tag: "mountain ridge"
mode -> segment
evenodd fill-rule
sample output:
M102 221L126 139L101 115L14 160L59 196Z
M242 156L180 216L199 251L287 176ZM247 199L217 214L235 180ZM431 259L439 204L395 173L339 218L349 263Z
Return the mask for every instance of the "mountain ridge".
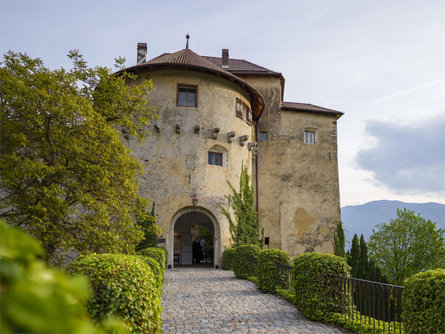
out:
M354 234L360 235L362 233L367 241L378 223L388 223L390 219L396 218L396 212L397 208L401 209L405 208L421 215L424 219L433 221L438 228L445 229L445 205L437 202L417 203L411 203L394 200L377 200L358 205L349 205L341 208L341 213L342 221L345 232L346 241L350 243ZM347 244L346 248L351 247Z

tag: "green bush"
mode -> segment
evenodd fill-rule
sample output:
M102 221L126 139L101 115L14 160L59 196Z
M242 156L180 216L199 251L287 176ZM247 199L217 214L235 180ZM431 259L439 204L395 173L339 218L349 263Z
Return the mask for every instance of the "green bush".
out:
M156 282L156 286L161 297L162 293L164 280L164 273L161 269L160 265L159 264L154 258L146 256L140 255L139 256L145 263L149 265L155 278Z
M404 281L404 288L402 296L402 316L406 333L445 333L445 269L436 269L416 274Z
M260 251L258 259L258 263L257 274L259 282L259 286L261 290L272 293L275 293L277 287L284 288L288 287L289 279L289 271L284 269L277 265L277 263L280 264L290 266L290 262L289 255L285 252L281 250L275 249L266 249Z
M1 287L0 310L0 333L103 333L91 321L85 306L86 301L91 293L91 289L86 278L78 276L68 277L62 272L48 267L38 257L43 257L43 250L40 244L20 230L6 226L6 222L0 221L0 277Z
M225 270L233 270L234 262L235 248L227 248L224 250L223 259L223 266Z
M84 256L80 256L66 269L70 273L80 273L88 276L93 287L94 295L89 299L88 309L92 318L99 323L106 317L116 315L122 317L128 324L132 333L160 333L162 325L160 299L154 276L150 268L140 257L117 254L93 254Z
M350 277L350 268L347 264L345 258L329 254L309 253L305 253L295 258L291 272L291 285L295 294L296 305L303 314L308 318L312 320L327 320L332 313L342 313L345 306L342 302L342 292L335 288L333 276L337 276Z
M163 273L165 272L167 258L166 251L163 250L163 248L157 247L149 247L138 251L137 254L140 255L150 257L154 259L158 262Z
M234 260L234 272L236 277L245 279L251 276L256 276L257 272L257 263L258 255L260 251L260 247L256 245L243 245L236 247L235 251Z

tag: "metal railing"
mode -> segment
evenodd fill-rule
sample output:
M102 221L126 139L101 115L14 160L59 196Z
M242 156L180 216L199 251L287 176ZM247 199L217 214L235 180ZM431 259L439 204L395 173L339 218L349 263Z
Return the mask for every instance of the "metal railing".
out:
M399 286L354 278L342 277L333 277L336 288L340 290L343 300L339 301L342 306L342 313L345 319L353 320L373 327L374 330L379 329L389 333L402 333L402 328L401 307L403 286Z

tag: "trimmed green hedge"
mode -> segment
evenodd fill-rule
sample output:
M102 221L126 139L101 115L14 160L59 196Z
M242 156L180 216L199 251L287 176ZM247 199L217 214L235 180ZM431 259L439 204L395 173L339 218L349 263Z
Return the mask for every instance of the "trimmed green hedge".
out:
M234 262L235 248L227 248L224 250L223 259L223 266L225 270L233 270L234 264Z
M167 257L166 252L163 248L157 247L148 247L137 252L138 256L139 255L150 257L154 259L158 262L163 273L165 272Z
M164 273L161 269L161 268L159 264L154 258L146 256L140 255L139 256L145 263L149 265L154 276L156 281L156 285L160 296L162 295L164 279Z
M404 326L406 333L445 333L445 269L436 269L416 274L404 281L404 288L402 296L402 317L404 321Z
M85 307L86 302L92 291L86 278L78 276L68 277L61 271L49 267L40 259L45 254L39 242L18 229L10 227L0 219L0 279L1 283L0 314L0 333L104 333L101 329L95 326L91 320ZM114 332L126 333L124 324L115 322L113 328L106 327Z
M106 317L114 315L121 316L128 324L132 333L160 333L162 328L160 298L153 273L150 268L140 257L116 254L93 254L85 256L80 256L71 264L67 268L67 272L84 274L89 278L95 294L88 300L88 310L92 318L99 323Z
M272 293L275 293L277 287L284 288L288 287L289 279L289 271L281 268L276 264L278 263L284 265L290 266L290 262L289 255L285 252L281 250L277 249L266 249L260 251L258 259L258 263L257 274L259 282L259 286L261 290Z
M245 279L251 276L256 276L257 272L257 267L256 260L258 259L258 255L260 251L260 247L256 245L243 245L236 247L235 251L234 260L234 272L236 277ZM252 261L253 258L256 261Z
M332 276L337 276L350 277L350 268L347 264L345 258L329 254L309 253L304 253L294 259L293 266L291 273L291 285L295 293L295 304L306 317L312 320L328 320L332 313L341 313L344 306L340 301L342 300L341 291L336 289Z

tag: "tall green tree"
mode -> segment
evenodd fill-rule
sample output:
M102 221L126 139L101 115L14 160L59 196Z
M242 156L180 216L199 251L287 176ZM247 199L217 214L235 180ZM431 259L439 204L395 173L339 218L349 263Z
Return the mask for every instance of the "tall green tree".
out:
M418 214L405 208L404 210L397 209L397 217L389 222L377 225L377 230L373 231L368 244L371 259L376 262L390 282L394 284L402 284L403 280L418 272L439 267L444 269L445 265L445 253L444 230L436 228L436 224L423 218Z
M358 271L358 267L360 255L360 252L359 239L356 234L354 234L350 251L350 255L348 259L348 263L351 267L351 276L357 278Z
M4 55L0 70L0 119L1 123L0 146L1 151L0 164L0 215L13 225L20 226L27 232L39 239L46 250L47 257L74 250L80 253L97 252L131 252L143 236L136 224L136 217L145 211L146 201L138 195L138 177L142 172L141 164L130 155L130 151L120 141L120 129L125 128L128 134L142 141L147 134L147 126L154 115L154 109L146 106L146 96L152 88L151 82L147 81L135 85L136 76L124 71L117 75L112 74L111 69L104 67L89 68L78 51L71 51L68 56L74 62L71 71L63 68L52 70L46 68L40 59L33 59L24 54L11 52Z
M367 245L363 235L362 233L359 242L359 248L360 248L358 264L357 273L357 277L363 279L371 279L369 270L368 251Z
M346 256L345 251L345 236L343 227L341 221L339 221L337 225L336 229L334 233L334 254L341 257L345 257Z
M234 246L238 246L246 244L258 244L261 248L262 244L262 238L260 238L259 230L257 222L257 213L254 207L254 201L253 188L251 183L251 179L246 166L242 165L240 179L239 192L234 188L230 182L228 182L232 194L226 196L228 203L228 207L225 208L220 205L220 209L222 213L228 219L231 236ZM231 210L233 211L235 219L234 221L232 217Z
M149 247L153 247L157 246L158 242L158 236L160 232L160 228L157 224L157 216L155 212L155 203L153 203L152 208L150 213L147 212L137 217L137 223L139 227L140 227L144 234L143 240L138 244L136 246L136 251L138 251Z

